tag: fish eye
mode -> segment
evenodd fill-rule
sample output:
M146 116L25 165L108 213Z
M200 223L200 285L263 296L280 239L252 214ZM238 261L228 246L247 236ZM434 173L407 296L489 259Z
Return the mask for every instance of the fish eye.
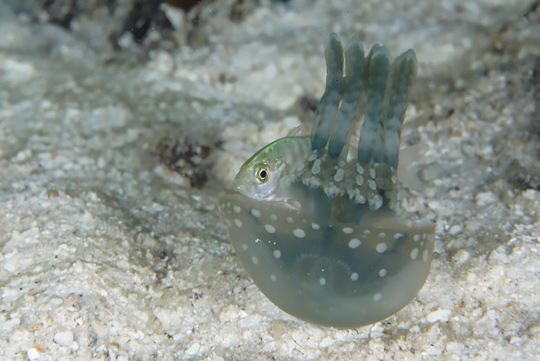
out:
M268 179L270 172L269 174L269 170L268 166L264 165L260 165L257 169L256 173L256 177L259 182L261 183L265 183Z

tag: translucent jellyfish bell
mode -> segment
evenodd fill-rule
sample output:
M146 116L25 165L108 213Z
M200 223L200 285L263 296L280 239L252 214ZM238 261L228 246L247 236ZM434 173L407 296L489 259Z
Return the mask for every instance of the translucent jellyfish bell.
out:
M397 172L400 132L406 108L409 89L416 72L416 58L410 49L392 62L387 50L377 45L364 57L362 45L357 38L351 39L344 52L338 36L332 35L326 47L327 85L315 117L312 137L285 137L265 147L246 162L236 177L237 193L222 195L219 206L226 221L233 246L241 261L256 284L269 299L287 313L312 323L342 328L358 327L385 319L403 308L417 295L429 273L433 243L434 227L432 223L417 220L415 215L407 215L400 206Z

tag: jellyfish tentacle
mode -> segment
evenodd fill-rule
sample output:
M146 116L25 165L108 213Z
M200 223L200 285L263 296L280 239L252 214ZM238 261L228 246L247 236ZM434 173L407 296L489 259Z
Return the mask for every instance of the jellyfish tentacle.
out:
M315 116L312 137L312 149L319 151L325 149L331 157L347 154L347 145L355 148L356 144L348 144L353 138L354 124L360 113L364 113L357 144L358 152L357 161L361 163L385 163L396 169L398 164L399 143L403 121L407 106L409 90L416 75L417 63L414 52L409 50L399 56L392 62L388 50L376 43L365 58L362 44L356 35L350 40L344 52L340 39L334 33L326 44L325 53L327 68L327 79L325 91L321 99ZM346 75L342 76L344 65ZM359 112L359 107L363 107Z
M382 141L382 135L379 134L381 125L380 121L383 107L383 102L387 81L390 62L390 55L387 49L376 43L371 49L366 60L367 106L363 123L361 127L358 148L358 162L367 163L371 161L378 143Z
M384 103L384 112L381 121L383 132L383 161L396 169L398 165L399 144L401 131L408 103L408 95L417 71L417 63L415 53L410 49L394 60L391 66Z
M329 39L325 47L325 54L327 70L326 83L325 91L320 101L315 115L312 139L312 150L322 150L327 144L338 110L341 99L341 86L343 75L343 50L341 42L339 38L336 34L332 34Z
M328 153L332 156L338 156L341 152L346 143L353 124L356 118L359 101L363 87L363 75L364 53L363 46L357 36L354 36L349 42L345 50L345 63L346 75L343 80L343 93L338 116L328 146Z

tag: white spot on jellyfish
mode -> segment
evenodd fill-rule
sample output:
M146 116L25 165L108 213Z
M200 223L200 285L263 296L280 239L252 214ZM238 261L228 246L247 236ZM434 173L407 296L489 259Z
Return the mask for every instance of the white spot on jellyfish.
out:
M352 281L356 281L360 278L359 277L358 273L354 272L353 272L350 277Z
M369 170L370 176L371 178L375 179L376 177L376 170L372 168Z
M397 182L397 177L394 175L392 175L391 179L393 184L396 184Z
M352 249L354 249L360 246L361 245L361 241L355 237L348 242L348 246Z
M318 230L320 229L320 225L316 223L312 223L312 227L314 230Z
M370 189L375 190L376 190L377 187L375 181L371 180L368 180L368 185Z
M312 154L306 159L309 161L315 161L313 160L317 159L317 154Z
M276 229L272 225L268 224L267 223L264 227L267 232L271 234L275 233Z
M299 228L293 230L293 234L298 238L304 238L306 234L305 234L304 230L303 230Z
M362 174L364 173L364 169L358 162L356 165L356 169L358 174Z
M382 295L381 293L377 293L373 296L373 300L376 302L380 301L382 299Z
M366 235L368 235L372 232L368 229L367 229L362 232Z
M322 287L323 286L326 284L326 278L322 277L319 279L319 283Z
M236 218L233 221L238 228L242 227L243 224L241 220Z
M382 278L386 276L387 272L387 270L383 268L384 269L380 269L379 272L379 277L381 277Z
M349 227L344 227L343 229L343 233L348 234L349 234L353 233L353 229Z
M272 274L271 273L270 278L271 280L275 282L276 280L277 282L277 279L276 275Z
M401 233L395 233L393 237L393 238L397 240L398 239L402 237L404 235Z
M258 258L256 256L252 256L251 259L252 263L255 265L257 265L259 262Z
M248 249L248 245L246 244L242 244L242 250L246 251Z
M376 251L379 253L384 253L386 251L387 247L386 243L379 243L376 247Z
M235 205L233 208L233 209L235 213L239 213L241 212L241 208L239 206Z
M251 209L251 214L257 218L259 218L261 216L261 212L256 209Z
M305 167L304 163L302 163L297 167L296 171L298 172L302 171Z
M423 258L423 261L427 263L429 259L429 254L427 249L425 250L424 250L422 258Z
M410 253L411 259L416 260L419 254L419 252L418 248L414 248L411 253L411 255Z
M356 178L356 182L358 186L360 186L364 183L364 179L362 175L358 175Z
M345 160L340 160L338 164L340 167L344 167L346 164Z
M270 217L272 221L277 221L278 218L276 214L271 214Z
M313 175L319 174L321 170L321 161L322 160L318 159L313 163L312 169L312 171L311 169Z
M277 259L279 259L281 256L281 251L279 250L274 250L273 252L273 256Z
M387 235L383 232L379 233L379 235L380 238L385 238L386 236Z
M294 220L292 217L287 217L287 222L291 224L295 221Z
M415 234L413 238L415 242L418 242L420 239L420 235L419 234Z
M337 182L339 182L343 180L345 171L344 170L340 168L341 169L338 169L334 177L334 180Z

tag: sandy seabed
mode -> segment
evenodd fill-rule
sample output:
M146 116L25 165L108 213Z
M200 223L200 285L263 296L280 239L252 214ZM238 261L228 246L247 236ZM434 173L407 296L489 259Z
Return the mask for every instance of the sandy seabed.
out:
M533 360L540 355L540 261L539 249L540 123L540 13L531 1L506 0L444 1L324 1L292 0L287 3L259 1L233 22L229 10L204 16L194 38L182 35L188 20L179 9L162 6L176 27L176 47L161 48L156 30L139 46L127 34L119 37L120 50L112 47L109 35L119 28L130 2L120 0L114 16L96 6L92 13L75 15L68 30L48 22L43 9L23 9L12 0L0 5L0 358L6 360ZM235 173L249 155L311 117L298 99L319 98L323 91L325 72L323 46L332 31L346 38L357 33L367 47L378 41L396 55L410 47L416 51L420 66L402 136L403 145L425 142L430 150L417 166L425 188L421 194L411 193L408 207L437 221L437 238L430 277L416 299L396 315L376 324L352 330L339 330L311 325L285 314L263 296L236 258L216 206L219 193L231 187ZM209 181L194 183L170 169L158 154L164 138L187 139L210 148L204 171Z

